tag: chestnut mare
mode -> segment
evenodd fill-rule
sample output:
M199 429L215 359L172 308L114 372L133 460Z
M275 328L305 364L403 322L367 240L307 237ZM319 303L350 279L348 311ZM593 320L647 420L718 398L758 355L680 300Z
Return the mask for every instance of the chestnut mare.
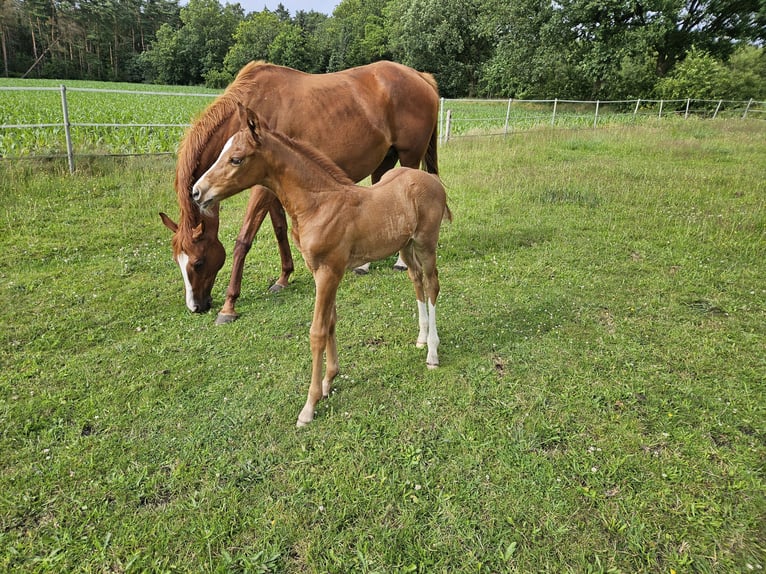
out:
M437 349L439 342L436 325L436 303L439 292L439 281L436 266L436 250L442 219L452 217L446 202L445 190L438 176L416 169L403 167L387 172L380 181L370 187L358 186L325 156L309 146L270 129L258 115L240 105L239 112L242 129L228 140L215 164L194 185L192 196L204 210L247 187L260 183L274 192L291 217L293 238L314 278L316 289L315 307L310 332L312 375L307 401L299 415L296 425L304 426L313 420L315 407L320 398L329 396L332 381L339 371L335 334L336 320L336 293L345 271L366 261L379 259L398 252L406 264L415 290L419 315L418 347L427 346L427 366L433 368L439 364ZM325 374L322 379L322 358L326 354Z
M160 214L163 223L174 232L172 243L174 257L180 266L184 280L187 306L192 312L206 312L212 305L211 291L217 274L225 261L225 250L218 238L218 207L203 214L189 197L193 184L214 162L228 138L239 129L237 102L256 111L272 126L289 136L301 139L321 150L355 182L371 175L373 184L399 161L402 166L419 167L422 162L429 173L438 173L436 139L439 98L434 77L395 63L383 61L335 73L315 75L261 62L253 62L245 66L225 92L206 109L186 134L179 148L175 185L181 218L177 226L166 214ZM287 236L287 225L284 211L275 196L261 187L253 187L244 220L235 244L231 276L224 305L215 322L224 323L236 319L235 303L239 296L245 257L266 214L270 214L281 256L281 275L271 290L275 291L287 286L293 263Z

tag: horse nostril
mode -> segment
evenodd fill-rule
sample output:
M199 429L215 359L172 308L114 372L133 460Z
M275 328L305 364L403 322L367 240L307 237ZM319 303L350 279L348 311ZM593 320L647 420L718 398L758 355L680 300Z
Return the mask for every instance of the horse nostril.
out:
M191 196L195 201L199 199L201 194L200 195L200 191L195 186L192 190Z

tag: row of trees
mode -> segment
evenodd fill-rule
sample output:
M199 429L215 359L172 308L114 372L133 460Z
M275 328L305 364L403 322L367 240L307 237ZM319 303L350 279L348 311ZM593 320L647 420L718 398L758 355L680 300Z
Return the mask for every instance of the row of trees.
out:
M246 14L238 3L222 5L216 0L191 0L181 8L176 0L0 0L0 33L5 74L71 78L85 78L225 86L248 60L261 59L315 73L333 71L384 59L393 59L436 75L442 94L448 97L475 95L495 97L613 99L659 95L672 98L674 90L693 89L697 97L766 99L766 4L761 0L342 0L332 15L300 11L292 15L283 7Z

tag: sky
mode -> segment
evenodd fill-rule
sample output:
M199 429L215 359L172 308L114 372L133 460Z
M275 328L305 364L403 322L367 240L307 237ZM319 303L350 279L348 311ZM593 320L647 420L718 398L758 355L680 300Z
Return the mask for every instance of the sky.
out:
M232 3L238 1L245 11L246 14L253 12L263 11L264 7L274 11L280 1L293 17L298 10L320 12L331 16L334 9L341 0L232 0L228 3L227 0L219 0L221 4Z

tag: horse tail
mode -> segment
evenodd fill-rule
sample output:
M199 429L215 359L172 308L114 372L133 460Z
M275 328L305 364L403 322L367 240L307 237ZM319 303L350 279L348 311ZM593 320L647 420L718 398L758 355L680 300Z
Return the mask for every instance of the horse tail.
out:
M438 175L438 155L437 151L438 133L438 126L434 126L426 153L423 160L423 165L426 171L429 173Z
M428 173L438 174L438 155L437 151L438 135L438 122L435 122L426 153L423 159L423 166ZM434 118L438 117L439 100L438 87L436 80L432 74L424 72L418 72L421 77L433 90L436 96L436 106Z

